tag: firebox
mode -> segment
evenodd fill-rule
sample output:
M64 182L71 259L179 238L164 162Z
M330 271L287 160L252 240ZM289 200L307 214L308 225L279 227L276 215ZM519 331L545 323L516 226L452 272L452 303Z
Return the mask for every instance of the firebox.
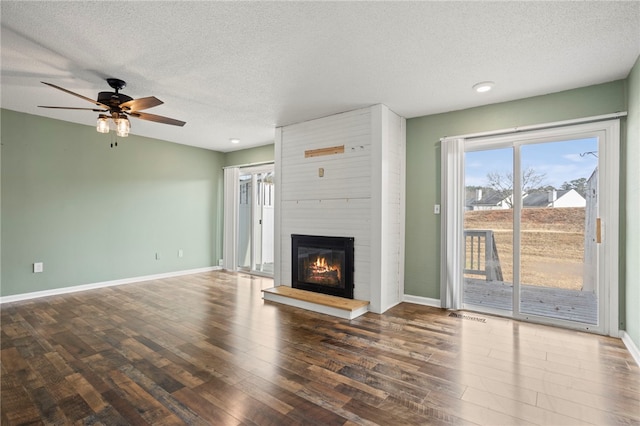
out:
M353 278L354 266L354 237L340 237L301 235L292 234L292 287L300 289L353 299L354 287Z

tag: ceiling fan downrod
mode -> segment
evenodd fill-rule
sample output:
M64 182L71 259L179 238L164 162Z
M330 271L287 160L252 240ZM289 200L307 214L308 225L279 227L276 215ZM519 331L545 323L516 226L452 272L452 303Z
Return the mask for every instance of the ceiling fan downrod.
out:
M116 94L118 94L119 90L124 89L122 88L126 87L126 82L120 79L112 78L107 78L106 80L110 87L114 89Z

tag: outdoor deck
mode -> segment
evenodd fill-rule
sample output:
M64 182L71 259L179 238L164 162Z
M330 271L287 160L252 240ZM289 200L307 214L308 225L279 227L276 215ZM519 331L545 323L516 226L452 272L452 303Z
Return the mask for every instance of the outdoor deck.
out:
M545 287L521 285L521 313L536 315L552 318L575 321L587 324L597 324L597 299L595 293ZM512 311L513 284L501 281L489 281L478 279L472 279L466 278L464 288L464 303L496 309Z

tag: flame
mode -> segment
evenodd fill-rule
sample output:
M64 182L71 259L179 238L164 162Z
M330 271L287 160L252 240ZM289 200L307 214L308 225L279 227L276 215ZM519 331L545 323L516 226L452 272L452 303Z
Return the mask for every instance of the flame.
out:
M336 264L332 264L328 263L326 259L322 256L318 256L315 260L310 266L311 274L315 276L321 276L326 274L330 272L336 272L338 280L341 280L341 275L340 266Z
M321 257L319 257L318 259L317 257L315 264L316 268L320 269L321 270L326 270L328 269L327 264L325 258Z

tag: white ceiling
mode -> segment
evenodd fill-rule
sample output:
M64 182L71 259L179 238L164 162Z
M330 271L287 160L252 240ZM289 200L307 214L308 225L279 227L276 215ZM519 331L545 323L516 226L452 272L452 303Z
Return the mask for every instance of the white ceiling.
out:
M99 91L111 91L103 78L116 77L129 83L122 92L135 98L155 95L166 104L144 111L187 121L184 128L132 119L132 133L225 152L273 142L275 127L379 103L408 118L533 96L625 78L640 54L640 2L189 2L185 1L151 2L88 1L80 2L17 2L1 0L1 107L94 126L97 112L41 109L37 105L92 107L87 102L39 83L44 80L93 99ZM481 95L472 91L470 86L485 79L497 82L494 91ZM229 138L240 138L241 144L230 145Z

